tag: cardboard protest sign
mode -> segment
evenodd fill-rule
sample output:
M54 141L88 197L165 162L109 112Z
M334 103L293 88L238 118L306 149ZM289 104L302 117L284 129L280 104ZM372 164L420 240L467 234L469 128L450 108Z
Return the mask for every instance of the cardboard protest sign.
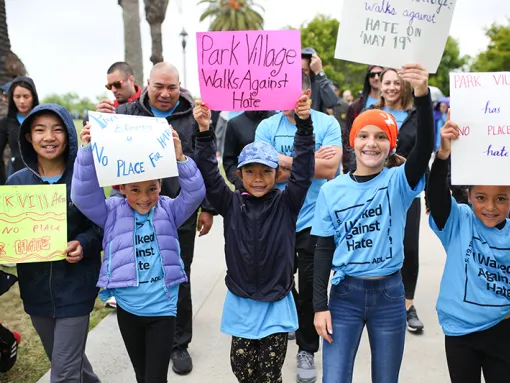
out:
M430 73L436 73L442 56L449 32L456 0L344 0L334 58L367 64L379 65L385 67L399 68L408 63L419 63Z
M0 264L52 261L65 259L64 251L67 247L67 211L66 184L56 185L6 186L0 187Z
M112 185L129 183L178 176L176 157L171 130L166 119L160 118L132 116L89 112L89 121L91 125L91 142L95 166L99 185L103 187Z
M459 125L460 137L452 144L451 163L451 180L453 185L510 185L510 172L506 170L510 167L510 107L508 101L510 97L510 72L499 72L495 73L450 73L451 120Z
M242 110L283 110L294 109L297 100L302 93L302 77L300 31L295 30L283 31L246 31L224 32L209 32L197 33L198 67L201 96L206 105L213 110L237 111Z

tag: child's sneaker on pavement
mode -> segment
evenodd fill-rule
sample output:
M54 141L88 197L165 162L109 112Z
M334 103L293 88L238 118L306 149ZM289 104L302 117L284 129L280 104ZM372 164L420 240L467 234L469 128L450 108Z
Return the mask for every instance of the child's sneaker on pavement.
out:
M423 331L424 327L423 323L420 320L417 315L417 312L413 304L407 311L407 328L410 332L419 333Z
M314 361L314 355L305 351L300 351L297 355L297 377L296 379L297 383L312 383L316 382L317 378L317 374Z

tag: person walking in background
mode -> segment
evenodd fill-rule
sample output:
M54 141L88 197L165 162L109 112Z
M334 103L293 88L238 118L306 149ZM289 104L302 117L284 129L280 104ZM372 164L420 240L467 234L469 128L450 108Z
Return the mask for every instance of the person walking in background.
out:
M353 100L353 96L351 90L348 89L344 91L342 95L342 99L348 104L352 104Z
M450 104L449 98L443 98L438 101L434 107L435 136L435 151L439 150L441 142L441 129L446 123L448 111Z

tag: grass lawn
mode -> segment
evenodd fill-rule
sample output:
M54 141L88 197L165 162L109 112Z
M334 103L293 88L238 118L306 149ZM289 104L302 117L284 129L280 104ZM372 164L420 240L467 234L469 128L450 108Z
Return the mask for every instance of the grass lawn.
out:
M10 291L0 297L0 322L12 331L16 331L20 333L22 338L18 353L17 361L13 369L6 374L0 374L0 383L35 383L49 370L50 364L47 358L39 338L31 323L30 318L24 311L22 303L20 298L18 285L16 283ZM90 330L96 326L111 310L104 308L104 304L97 297L95 306L90 318ZM0 269L12 274L16 274L16 268L8 268L0 266ZM75 120L75 125L79 134L82 124L81 120ZM105 188L105 194L109 196L110 188Z

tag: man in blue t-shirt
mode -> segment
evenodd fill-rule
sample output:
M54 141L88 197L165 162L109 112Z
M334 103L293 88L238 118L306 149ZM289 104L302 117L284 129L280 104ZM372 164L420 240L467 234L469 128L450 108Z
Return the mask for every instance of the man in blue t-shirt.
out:
M299 294L293 290L297 307L299 322L299 328L295 335L299 349L297 357L297 382L314 382L316 378L316 371L314 363L314 353L318 351L319 345L319 338L313 323L314 317L314 312L312 304L313 290L313 265L316 237L310 234L316 202L321 186L329 180L335 177L342 155L342 139L340 126L334 117L311 109L311 116L314 128L315 144L315 174L298 218L296 228L296 243L295 248L297 259L296 265L299 270L298 285ZM276 187L284 189L289 176L293 161L294 149L293 144L296 128L293 109L277 114L261 122L256 130L255 141L263 141L272 145L279 152L279 166L282 171L282 176L277 179ZM310 78L303 72L302 88L305 95L311 96L311 87Z

